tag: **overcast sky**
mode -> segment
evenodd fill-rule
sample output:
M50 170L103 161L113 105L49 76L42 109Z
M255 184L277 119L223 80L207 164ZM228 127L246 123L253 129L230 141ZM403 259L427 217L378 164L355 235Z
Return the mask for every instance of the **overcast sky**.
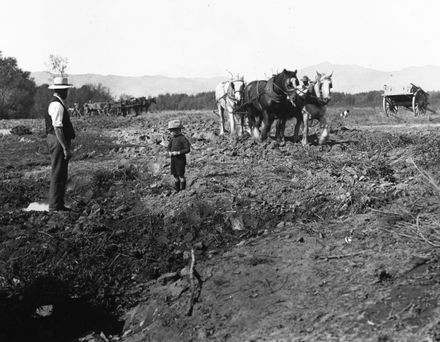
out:
M244 75L248 79L262 77L282 68L294 69L310 66L326 61L338 64L354 64L386 71L396 70L409 66L440 65L440 2L433 0L364 0L269 0L174 0L74 0L70 1L50 0L1 0L0 49L4 55L17 58L20 68L30 71L46 71L50 53L69 58L68 74L91 73L135 76L160 74L170 76L227 76L226 70Z

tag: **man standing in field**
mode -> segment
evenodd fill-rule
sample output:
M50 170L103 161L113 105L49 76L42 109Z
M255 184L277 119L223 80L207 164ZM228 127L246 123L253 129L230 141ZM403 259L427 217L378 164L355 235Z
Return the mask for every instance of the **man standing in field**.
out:
M75 133L70 119L68 110L64 102L67 97L68 89L72 87L68 82L67 77L54 77L54 84L48 88L54 90L54 95L50 103L45 117L47 141L51 158L51 175L49 195L49 211L69 211L70 209L65 206L64 199L68 174L68 163L71 157L71 140L75 138Z

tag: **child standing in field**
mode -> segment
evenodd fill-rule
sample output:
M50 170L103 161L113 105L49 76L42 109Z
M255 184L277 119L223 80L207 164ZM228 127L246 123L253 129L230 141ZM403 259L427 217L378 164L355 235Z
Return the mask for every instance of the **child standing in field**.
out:
M178 192L185 189L186 187L185 169L186 165L186 154L190 152L190 144L186 137L181 133L183 127L180 120L173 120L168 123L168 128L171 132L172 136L169 142L168 149L170 158L171 156L171 173L175 179L175 188L176 192Z

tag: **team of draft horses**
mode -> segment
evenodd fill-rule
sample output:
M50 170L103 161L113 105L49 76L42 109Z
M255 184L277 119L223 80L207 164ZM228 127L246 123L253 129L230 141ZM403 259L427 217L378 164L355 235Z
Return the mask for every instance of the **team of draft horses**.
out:
M140 98L132 98L124 100L117 102L90 102L84 103L82 112L78 103L74 103L74 107L69 109L70 115L79 117L84 116L100 115L113 116L120 116L118 115L126 116L127 114L134 113L134 115L138 115L143 112L147 112L152 103L156 104L156 99L154 98L138 97Z
M324 144L328 138L329 130L326 117L326 110L330 97L332 85L332 74L328 75L317 72L315 80L309 83L308 77L303 77L301 85L297 77L297 71L290 71L285 69L280 73L276 74L268 80L257 80L245 84L243 78L222 82L216 88L215 92L218 112L220 116L220 135L225 133L225 114L228 114L231 134L240 135L244 133L244 120L246 116L249 125L248 132L258 140L262 141L266 139L271 129L273 122L276 121L276 140L280 142L284 141L284 133L287 119L297 118L294 130L294 141L298 142L299 129L303 124L303 132L302 145L308 145L308 139L309 121L318 120L322 129L319 139L319 144Z

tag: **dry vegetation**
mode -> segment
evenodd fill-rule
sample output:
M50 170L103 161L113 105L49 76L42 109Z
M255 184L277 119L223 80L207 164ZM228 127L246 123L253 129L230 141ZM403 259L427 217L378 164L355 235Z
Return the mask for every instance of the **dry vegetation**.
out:
M78 132L67 195L76 211L66 215L21 211L32 201L44 201L48 188L48 157L40 120L0 121L1 129L21 124L32 129L32 134L0 136L2 151L0 164L0 319L5 322L0 329L0 339L13 341L67 341L202 341L258 341L281 340L306 341L440 341L439 283L440 207L440 137L435 117L413 119L410 112L397 118L386 118L376 109L352 109L352 116L344 121L335 115L340 111L331 108L332 134L328 145L305 148L290 141L279 147L273 140L260 144L247 137L236 139L218 136L217 118L209 112L180 112L156 113L134 118L91 118L74 122ZM187 191L174 196L164 147L160 145L168 120L178 117L183 120L193 148L189 158ZM199 286L189 268L192 249L202 282ZM54 313L46 318L39 317L35 310L46 305L54 305ZM383 128L370 128L368 124L381 124Z

